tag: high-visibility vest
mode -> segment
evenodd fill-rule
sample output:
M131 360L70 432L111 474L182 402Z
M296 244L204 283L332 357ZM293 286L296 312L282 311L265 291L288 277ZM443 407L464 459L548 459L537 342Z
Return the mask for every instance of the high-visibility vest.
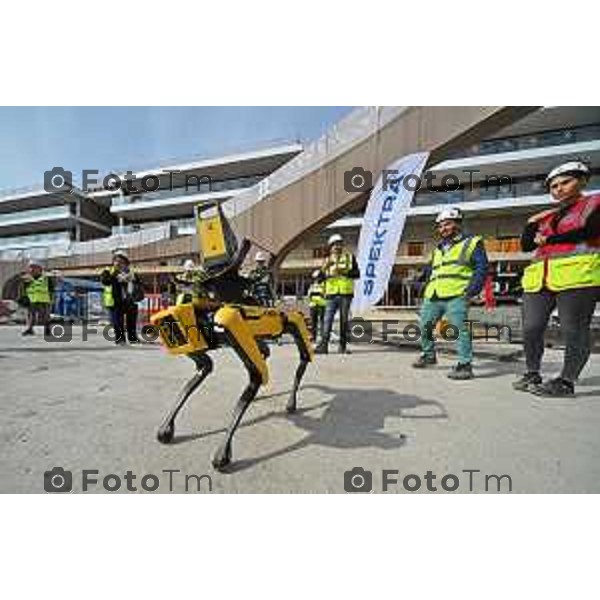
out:
M103 306L108 309L114 307L115 301L114 303L114 299L112 285L113 284L103 285L102 302ZM109 268L109 272L112 276L115 271L114 267Z
M40 277L31 279L31 281L26 284L26 294L31 304L50 304L51 300L48 277L42 274Z
M473 269L470 263L470 259L477 244L483 239L479 236L468 236L444 250L438 247L434 250L431 263L432 271L424 293L425 298L429 299L435 295L441 299L464 295L473 275Z
M252 293L260 303L269 306L273 305L275 300L272 285L272 276L270 270L265 267L257 267L250 272L249 277L252 284Z
M175 278L177 289L176 305L192 302L194 298L198 296L198 291L199 283L201 279L199 275L194 272L185 272Z
M115 305L112 283L103 286L102 301L104 307L108 309L109 308L113 308ZM108 269L111 276L115 274L116 268L113 266ZM130 272L134 273L133 268Z
M322 307L326 306L326 301L324 297L324 288L323 283L315 282L311 284L308 291L309 303L309 307Z
M325 285L325 296L340 295L353 295L354 291L354 282L348 275L352 268L352 254L345 252L338 256L330 255L326 260L322 269L326 276Z
M551 291L561 291L575 288L600 286L600 235L589 241L577 244L573 243L549 244L540 247L536 250L533 261L524 271L522 285L525 293L536 293L545 287ZM541 220L538 226L538 233L546 237L556 234L566 233L584 227L588 216L600 206L600 194L590 196L583 196L572 205L554 229L552 223L555 215L551 214Z

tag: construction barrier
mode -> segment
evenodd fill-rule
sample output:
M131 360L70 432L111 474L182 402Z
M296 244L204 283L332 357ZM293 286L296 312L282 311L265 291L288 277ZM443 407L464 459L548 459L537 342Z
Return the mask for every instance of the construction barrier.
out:
M138 303L138 325L143 326L150 324L150 320L151 316L167 307L169 304L168 300L161 294L146 294L144 300Z

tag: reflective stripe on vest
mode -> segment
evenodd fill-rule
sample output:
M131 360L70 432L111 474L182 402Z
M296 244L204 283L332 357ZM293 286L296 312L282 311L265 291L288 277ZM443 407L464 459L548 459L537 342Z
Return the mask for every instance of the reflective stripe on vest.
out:
M112 284L103 286L102 301L104 308L110 308L114 307L114 299L112 287ZM111 266L108 270L111 276L115 273L115 268Z
M429 299L435 295L440 298L445 298L464 295L473 274L473 270L470 261L473 251L482 238L478 236L469 236L444 251L438 247L434 250L431 264L432 272L424 293L425 298Z
M600 236L587 242L578 244L572 243L549 244L542 246L536 250L535 256L530 266L525 269L522 280L523 289L527 293L536 293L545 287L552 292L584 287L600 286ZM586 219L600 204L600 196L595 195L584 197L573 204L557 225L556 229L551 228L554 215L550 215L543 219L538 228L538 232L545 237L555 234L560 234L579 229L585 226Z
M104 308L112 308L114 305L114 300L112 288L112 285L108 285L103 287L102 300Z
M193 294L189 292L182 292L177 295L176 300L176 305L178 305L187 304L193 302Z
M322 270L326 274L325 291L325 296L338 295L353 295L354 289L354 283L352 279L346 276L352 268L352 255L346 252L337 257L331 256L327 259Z
M39 278L30 280L26 287L26 294L32 304L40 303L41 304L48 304L51 302L48 278L42 274Z
M308 292L309 300L309 307L319 307L326 306L326 301L324 297L324 292L322 283L313 283L309 288Z
M536 293L545 287L549 290L556 292L576 288L600 286L600 254L597 249L587 248L577 252L573 252L535 260L524 271L522 282L523 289L527 293Z

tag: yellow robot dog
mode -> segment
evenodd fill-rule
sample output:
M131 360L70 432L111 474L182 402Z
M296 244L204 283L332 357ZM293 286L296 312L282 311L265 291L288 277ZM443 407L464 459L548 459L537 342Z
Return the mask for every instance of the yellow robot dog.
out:
M212 462L215 469L224 471L231 461L233 436L245 412L261 386L267 383L269 376L267 362L269 351L266 341L279 338L285 333L291 334L297 346L300 360L287 406L287 412L295 412L299 385L309 362L314 358L303 314L296 311L288 312L260 305L258 299L253 296L251 282L239 274L239 268L250 248L250 241L244 240L240 247L219 203L208 203L197 207L198 232L201 260L205 275L202 286L207 296L194 298L193 302L170 307L153 316L152 323L157 328L162 342L171 354L188 356L194 361L197 371L183 388L175 404L160 427L157 436L161 444L173 441L175 419L187 400L213 369L213 362L207 352L225 345L232 347L243 363L249 375L249 382L236 404L225 439L214 455Z

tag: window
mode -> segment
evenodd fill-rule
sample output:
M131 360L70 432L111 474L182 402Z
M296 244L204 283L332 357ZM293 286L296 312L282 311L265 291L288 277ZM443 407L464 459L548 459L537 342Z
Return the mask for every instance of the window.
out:
M408 256L423 256L424 254L425 246L424 242L408 242L407 246L407 250Z

